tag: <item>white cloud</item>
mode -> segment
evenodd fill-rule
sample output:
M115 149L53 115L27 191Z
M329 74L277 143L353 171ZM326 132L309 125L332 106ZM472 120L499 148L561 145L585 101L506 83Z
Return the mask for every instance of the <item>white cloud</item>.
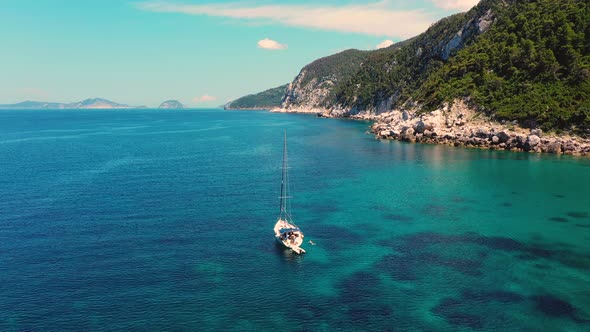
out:
M458 10L465 11L470 9L479 3L480 0L431 0L434 4L436 6L443 9L450 10Z
M363 5L353 4L339 6L333 5L250 5L241 2L221 4L212 3L206 4L179 4L171 2L164 2L146 1L136 5L139 9L156 12L181 13L193 15L203 15L230 18L265 24L278 24L286 26L299 27L380 36L385 36L399 38L406 38L414 36L424 31L438 18L435 14L420 10L397 10L388 7L387 1Z
M280 50L287 49L288 46L286 44L282 44L276 41L266 38L261 40L257 43L259 48L271 50Z
M191 100L195 103L200 103L211 102L216 100L218 99L214 96L208 95L204 95L196 97Z
M376 49L379 49L388 47L394 44L395 43L391 40L385 40L383 41L377 45L376 44Z

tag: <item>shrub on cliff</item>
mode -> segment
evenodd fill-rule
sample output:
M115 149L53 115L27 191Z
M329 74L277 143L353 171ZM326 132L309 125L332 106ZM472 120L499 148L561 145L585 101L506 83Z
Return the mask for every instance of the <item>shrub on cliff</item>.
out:
M502 119L518 120L523 126L540 126L545 129L563 129L586 134L590 129L590 3L582 0L524 0L503 8L499 8L498 19L494 26L473 43L460 51L443 66L434 72L415 93L416 98L430 110L456 98L467 97L475 104Z

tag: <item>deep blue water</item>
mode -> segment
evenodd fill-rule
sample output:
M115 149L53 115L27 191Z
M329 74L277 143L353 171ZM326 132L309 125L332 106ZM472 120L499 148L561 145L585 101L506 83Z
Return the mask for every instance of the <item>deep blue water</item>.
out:
M369 123L260 112L123 110L107 111L0 111L0 331L125 330L388 330L437 331L456 330L589 331L590 327L590 165L589 159L464 149L376 140L365 132ZM304 245L308 253L300 257L275 246L272 229L277 217L283 130L287 129L295 221L317 245Z

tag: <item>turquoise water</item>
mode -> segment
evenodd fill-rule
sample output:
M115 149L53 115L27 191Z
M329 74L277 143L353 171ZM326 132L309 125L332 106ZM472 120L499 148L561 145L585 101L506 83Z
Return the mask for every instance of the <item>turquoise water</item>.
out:
M341 330L400 330L423 331L469 330L578 331L590 329L590 161L577 158L474 150L374 140L366 131L369 123L260 112L121 110L103 111L0 111L0 331L122 330ZM294 219L317 245L306 245L307 255L297 256L276 246L272 230L278 211L283 128L288 130Z

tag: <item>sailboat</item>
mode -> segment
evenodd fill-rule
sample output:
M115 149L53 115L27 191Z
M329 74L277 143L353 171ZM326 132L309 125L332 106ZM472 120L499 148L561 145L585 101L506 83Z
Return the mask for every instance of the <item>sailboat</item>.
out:
M290 212L289 195L289 182L287 160L287 139L285 131L284 138L283 162L282 169L281 190L280 199L280 210L277 222L274 227L275 236L277 241L284 246L291 249L295 253L300 254L305 253L305 250L300 247L303 242L304 235L300 228L294 223Z

